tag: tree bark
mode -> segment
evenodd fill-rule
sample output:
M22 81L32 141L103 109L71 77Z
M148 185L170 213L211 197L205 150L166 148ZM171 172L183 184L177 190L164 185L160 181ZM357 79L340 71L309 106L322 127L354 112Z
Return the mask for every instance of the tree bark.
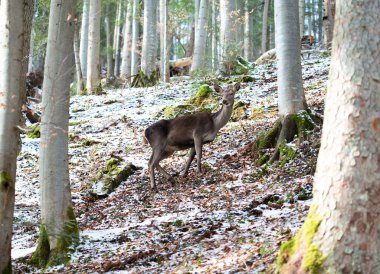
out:
M349 1L337 1L337 9L332 51L332 57L325 111L325 118L314 186L312 206L305 223L296 238L299 244L292 247L293 256L285 258L286 247L282 248L279 261L285 263L281 273L354 273L380 273L380 264L378 256L380 252L380 219L379 204L380 182L380 99L379 92L380 50L378 38L380 36L378 11L380 7L380 1Z
M216 71L217 70L218 62L218 46L217 42L218 40L218 36L217 25L218 27L217 20L217 15L216 0L212 0L212 22L211 20L212 27L212 37L211 48L212 54L212 67L213 71Z
M191 69L190 73L194 73L202 67L202 62L204 59L205 52L206 46L206 38L207 20L206 15L207 17L207 1L209 0L201 0L200 3L198 16L197 20L196 18L197 24L196 23L197 28L195 34L194 52L193 56L193 60Z
M120 71L120 76L126 79L127 82L130 83L131 69L131 50L132 44L131 46L132 40L132 21L133 9L133 5L132 1L128 1L125 22L125 28L123 45L121 57L122 57L122 61Z
M131 74L135 76L138 72L140 65L139 67L140 61L139 63L140 56L139 52L140 38L139 40L140 32L139 24L140 14L140 9L139 4L140 6L139 0L133 0L133 8L132 29L132 47L131 49L132 53L131 60Z
M116 17L114 33L114 43L113 47L114 51L114 60L115 64L114 73L117 78L120 74L120 63L121 57L120 59L121 53L121 38L123 25L122 27L121 19L123 14L123 6L124 1L120 0L118 0L117 14Z
M305 12L305 0L299 0L299 20L300 32L300 36L301 38L304 34L304 28Z
M99 87L100 83L100 62L99 58L100 52L100 23L101 15L100 17L101 9L101 0L91 0L89 10L89 30L88 45L87 68L87 82L86 87L89 93L96 93Z
M324 6L325 14L323 18L324 24L325 43L325 47L330 48L332 40L334 27L335 9L335 0L324 0Z
M160 0L160 53L161 57L160 58L160 69L161 81L166 82L170 82L169 65L169 54L168 31L167 18L168 14L167 11L167 7L168 1L166 0Z
M87 76L87 63L88 47L89 27L89 8L90 0L83 0L83 8L82 17L81 28L80 49L80 59L83 77L84 78L84 82L86 82Z
M81 64L80 60L79 43L79 36L78 31L77 24L75 24L74 44L74 51L75 61L76 75L77 95L84 95L85 91L85 89L83 77Z
M17 156L20 150L19 136L19 132L16 127L20 123L21 115L21 107L23 96L21 91L25 90L25 75L28 62L24 58L25 50L29 45L28 36L30 39L30 30L26 25L29 20L28 10L32 9L28 5L33 6L33 1L19 0L2 0L0 7L0 116L0 224L1 228L0 239L0 273L11 273L11 250L12 228L14 212L15 192L16 166Z
M113 45L112 40L113 42L113 36L111 33L111 25L110 18L111 8L110 10L111 3L107 3L106 5L105 24L106 39L106 43L107 69L107 79L113 78L114 76L114 71L113 52Z
M245 0L244 5L244 58L249 61L251 60L253 56L252 39L252 28L251 11L252 7L249 0Z
M262 30L261 49L262 54L266 52L268 43L267 44L268 36L268 18L269 4L270 0L265 0L264 4L263 15Z
M47 53L43 87L44 91L42 105L44 110L42 115L41 124L40 167L41 197L41 220L40 241L48 240L48 246L38 246L34 256L36 260L40 254L50 254L49 263L51 265L66 263L68 249L70 245L78 241L78 230L72 207L68 161L68 138L70 86L74 74L73 57L73 43L75 23L74 19L75 9L75 0L52 0L50 11L48 35ZM98 9L94 9L91 16L99 16ZM91 70L88 70L88 79L91 79ZM90 18L90 34L92 30ZM90 46L93 40L89 39ZM89 56L89 62L93 56ZM96 1L92 0L91 5ZM90 14L92 9L90 5Z
M157 15L157 1L153 0L144 0L144 29L143 34L142 53L141 68L143 72L146 77L150 77L152 73L156 70L156 58L157 42L156 27L157 19L156 21Z
M220 60L219 69L222 73L228 71L228 65L232 58L236 57L236 51L235 47L236 45L235 34L232 30L234 29L234 22L235 18L233 15L236 4L235 0L220 0L220 11L221 25L220 34L221 52L221 56Z

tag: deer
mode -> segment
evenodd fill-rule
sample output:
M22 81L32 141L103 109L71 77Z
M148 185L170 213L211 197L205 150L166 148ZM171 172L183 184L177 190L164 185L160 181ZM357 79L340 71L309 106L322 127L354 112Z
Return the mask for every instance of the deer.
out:
M197 156L197 172L202 173L201 165L202 151L202 146L213 141L216 137L220 129L226 125L232 114L235 94L240 88L240 82L228 86L224 89L217 84L213 83L214 89L218 92L222 94L222 107L216 113L202 112L197 112L193 114L182 115L170 120L163 119L158 121L146 128L144 133L145 137L152 149L152 153L148 163L149 176L152 190L157 190L155 178L155 169L174 185L176 181L165 169L160 166L160 161L169 157L176 151L190 149L190 154L185 166L184 172L182 176L186 177L193 159Z

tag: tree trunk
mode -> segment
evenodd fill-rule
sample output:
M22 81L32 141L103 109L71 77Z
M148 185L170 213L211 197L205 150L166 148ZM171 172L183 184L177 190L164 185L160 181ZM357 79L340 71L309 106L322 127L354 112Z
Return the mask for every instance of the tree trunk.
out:
M228 71L229 64L233 58L236 58L236 50L233 48L236 46L235 33L231 31L234 27L234 21L236 17L232 16L236 5L235 0L220 0L220 15L221 21L220 32L221 54L219 69L223 74Z
M206 46L206 36L207 20L206 15L207 17L207 0L201 0L200 3L198 17L196 20L197 22L197 28L195 32L195 38L194 49L193 60L191 69L191 73L194 73L202 67L202 61L204 61L204 58Z
M332 40L334 27L335 7L335 0L324 0L324 6L325 14L323 18L324 24L325 44L325 48L330 48Z
M28 62L24 57L25 50L29 45L30 31L26 25L30 20L31 14L28 13L33 5L33 1L21 0L1 0L0 11L0 95L0 223L1 227L0 240L0 248L1 252L0 261L0 273L12 273L11 252L12 226L14 213L15 191L16 167L17 156L20 150L19 136L19 132L16 127L20 123L21 115L21 107L23 96L21 91L25 91L25 75Z
M67 58L73 55L75 0L52 0L50 11L48 35L47 53L43 87L44 94L42 104L44 109L41 121L40 168L41 196L41 223L39 244L31 260L42 266L48 261L49 266L66 263L69 259L67 255L70 246L78 242L78 229L72 206L69 177L68 140L70 85L74 74L73 58ZM94 9L92 13L90 7L91 16L100 16ZM91 70L88 70L89 80L91 76ZM92 24L90 18L90 34ZM92 0L91 5L96 1ZM91 38L89 41L91 46Z
M110 16L111 11L110 9L111 3L107 3L106 5L105 24L106 39L106 43L107 69L107 79L110 79L114 77L114 71L113 52L113 42L112 44L113 37L111 33L111 27Z
M305 0L299 0L299 20L300 32L300 36L301 38L304 34L304 28L305 12Z
M87 63L88 47L89 27L89 6L90 0L83 0L83 8L82 17L81 28L80 49L80 59L83 77L84 78L84 82L86 82L87 76Z
M265 0L264 4L263 15L262 30L261 49L262 54L266 52L267 51L268 29L268 18L269 4L270 0Z
M74 42L74 53L75 61L76 75L77 95L84 95L85 91L85 89L82 71L80 59L79 46L78 48L79 42L79 37L77 25L75 25Z
M123 14L123 6L124 1L118 0L117 14L116 17L114 33L114 43L113 47L115 56L114 57L115 66L114 71L115 76L119 77L120 73L120 67L121 43L121 37L123 25L122 27L121 19Z
M168 38L168 31L167 18L168 14L167 11L167 7L168 1L166 0L160 0L160 43L161 41L160 48L161 52L160 53L161 56L160 61L160 69L161 81L165 82L169 82L170 80L169 69L169 58L168 53L169 55Z
M245 0L244 5L244 58L249 61L252 60L253 55L252 40L252 34L251 36L252 31L252 27L251 22L252 24L251 15L251 10L252 8L250 4L250 1L246 0Z
M127 82L130 83L131 69L131 55L132 25L133 5L132 1L128 1L125 22L125 28L123 45L121 57L122 57L122 61L120 71L120 76L126 79Z
M140 12L140 5L139 0L133 0L133 8L132 29L132 45L131 52L132 50L131 63L131 73L132 75L136 75L138 73L140 61L139 60L140 55L139 54L139 50L140 38L139 40L140 34L139 26Z
M157 9L157 1L153 0L144 0L144 27L143 34L142 53L141 68L143 72L146 77L150 78L152 74L156 69L156 56L157 44L156 27L157 19L156 21Z
M349 0L337 2L337 9L332 52L332 57L325 111L325 117L313 193L314 198L307 219L295 239L283 245L278 261L283 273L380 273L379 255L380 251L380 221L379 204L380 182L380 103L378 74L380 67L379 29L380 19L378 12L380 8L380 1L362 1Z
M212 70L215 71L217 70L218 58L218 51L217 46L218 48L217 42L218 36L217 25L218 27L217 20L217 15L216 0L212 0L212 24L212 40L211 44L212 50Z
M323 38L323 0L318 0L318 40L319 44L322 44Z
M100 62L99 58L100 52L100 23L101 15L100 17L101 7L101 0L91 0L89 10L89 30L88 45L87 68L87 82L86 87L89 93L97 93L100 85Z

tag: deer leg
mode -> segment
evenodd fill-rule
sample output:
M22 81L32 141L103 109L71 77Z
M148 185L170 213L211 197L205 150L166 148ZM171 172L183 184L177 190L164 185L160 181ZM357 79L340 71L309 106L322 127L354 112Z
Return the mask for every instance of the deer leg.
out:
M175 180L165 169L158 164L156 166L157 168L163 175L168 181L170 181L172 185L174 185L176 181Z
M155 179L155 175L153 162L154 158L154 150L151 156L148 164L150 180L151 184L151 189L157 190Z
M202 173L201 166L202 148L202 142L201 138L197 137L195 137L194 140L194 144L195 150L197 157L197 171L198 173Z
M183 176L184 177L186 177L188 173L188 171L192 162L194 158L196 153L195 151L195 147L192 147L190 151L189 157L186 164L185 169Z

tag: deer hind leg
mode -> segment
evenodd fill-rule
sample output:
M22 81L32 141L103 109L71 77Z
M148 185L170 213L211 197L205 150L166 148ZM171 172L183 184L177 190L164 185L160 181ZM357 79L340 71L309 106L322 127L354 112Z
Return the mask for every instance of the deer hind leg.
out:
M184 177L186 177L188 173L188 171L193 160L196 154L195 149L195 147L192 147L190 151L189 157L186 164L185 169L183 176Z
M173 153L164 150L164 151L160 148L154 148L153 151L152 156L149 162L149 165L151 177L151 185L152 189L157 189L154 177L154 168L155 168L168 180L173 184L175 183L175 179L163 168L159 165L159 162L163 159L164 159L168 157Z
M202 142L201 138L197 137L194 137L194 144L195 150L197 157L197 171L198 173L202 173L201 166L202 148Z

